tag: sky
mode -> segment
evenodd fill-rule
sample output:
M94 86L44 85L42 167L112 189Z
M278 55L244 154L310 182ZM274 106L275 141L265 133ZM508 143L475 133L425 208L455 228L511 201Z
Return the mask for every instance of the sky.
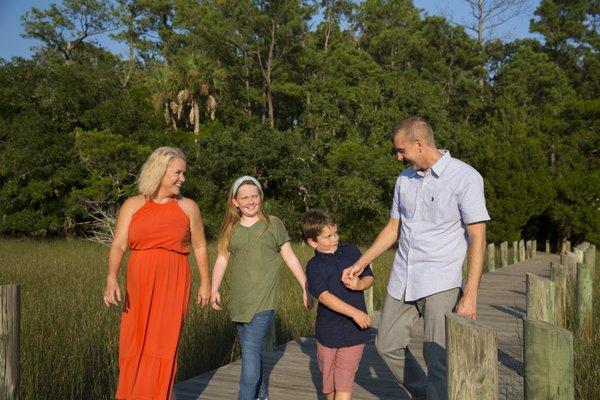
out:
M21 18L32 6L46 10L53 0L0 0L0 49L0 58L9 59L15 56L30 57L32 53L32 47L41 45L39 41L22 38L23 29L21 25ZM428 15L441 15L458 23L466 23L471 20L469 7L465 1L461 0L414 0L414 5ZM527 9L520 15L510 20L493 32L493 36L508 41L530 36L535 36L528 32L530 19L533 18L533 13L539 4L539 0L529 0ZM99 43L111 51L126 55L127 51L125 44L114 41L106 34L98 39Z

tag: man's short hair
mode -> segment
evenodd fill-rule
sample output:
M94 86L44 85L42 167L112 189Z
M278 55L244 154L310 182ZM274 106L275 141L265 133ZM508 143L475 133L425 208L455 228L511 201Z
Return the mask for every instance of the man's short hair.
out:
M397 124L390 133L390 139L393 141L398 134L402 134L407 140L412 141L420 138L425 144L435 147L434 133L430 125L424 118L416 116L412 116L407 118L406 118Z
M336 225L335 219L325 211L315 209L307 211L303 216L300 222L301 229L306 240L311 239L315 240L321 233L324 227Z

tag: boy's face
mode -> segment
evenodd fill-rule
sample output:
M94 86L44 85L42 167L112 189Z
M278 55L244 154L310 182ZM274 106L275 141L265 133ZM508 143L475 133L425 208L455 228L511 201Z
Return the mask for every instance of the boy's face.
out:
M315 249L320 252L325 253L333 253L337 250L339 239L336 225L330 225L323 227L320 234L315 239L309 238L308 240L308 244Z

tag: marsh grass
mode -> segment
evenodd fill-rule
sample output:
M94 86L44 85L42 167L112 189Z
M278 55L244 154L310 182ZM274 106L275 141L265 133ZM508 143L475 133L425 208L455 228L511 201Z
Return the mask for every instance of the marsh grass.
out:
M24 241L5 239L0 241L0 284L21 283L21 399L108 399L113 397L118 373L117 354L120 309L103 307L102 299L106 270L107 248L90 242L70 240L50 241ZM219 312L196 306L195 301L199 281L198 274L194 264L190 307L182 334L179 354L177 380L187 379L235 360L240 356L234 326L229 319L227 308ZM277 340L279 344L313 333L315 310L305 311L302 305L300 287L285 266L283 271L276 320ZM376 277L374 295L375 308L380 309L385 295L385 289L394 252L387 252L375 264L374 270ZM294 245L295 250L304 266L314 252L308 246ZM228 274L221 289L224 305L228 302ZM215 256L216 246L210 246L211 266Z

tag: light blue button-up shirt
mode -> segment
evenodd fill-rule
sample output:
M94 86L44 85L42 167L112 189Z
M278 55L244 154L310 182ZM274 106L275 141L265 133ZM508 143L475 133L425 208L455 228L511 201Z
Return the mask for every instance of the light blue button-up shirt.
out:
M427 172L417 171L410 167L401 173L396 182L390 218L400 220L400 230L397 249L387 289L389 294L400 301L405 293L405 301L412 301L462 285L462 267L468 244L467 224L490 220L485 204L483 180L481 176L474 168L459 160L452 157L447 150L439 150L443 155Z

